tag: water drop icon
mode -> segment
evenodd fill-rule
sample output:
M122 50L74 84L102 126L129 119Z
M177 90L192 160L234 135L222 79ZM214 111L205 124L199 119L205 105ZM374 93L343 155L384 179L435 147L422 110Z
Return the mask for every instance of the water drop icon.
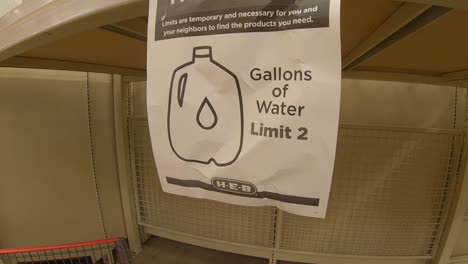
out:
M213 107L209 100L205 96L205 98L199 108L196 117L198 125L204 129L208 130L214 128L218 122L218 118L216 112Z

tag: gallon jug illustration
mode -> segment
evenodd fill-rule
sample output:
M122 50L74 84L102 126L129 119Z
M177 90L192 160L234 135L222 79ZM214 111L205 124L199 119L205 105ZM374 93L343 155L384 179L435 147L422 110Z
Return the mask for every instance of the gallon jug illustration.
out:
M234 163L240 154L243 141L243 107L240 87L236 75L213 59L212 49L209 45L193 48L192 60L176 68L171 79L168 109L168 129L169 139L172 149L177 156L184 161L208 164L212 162L218 166L226 166Z

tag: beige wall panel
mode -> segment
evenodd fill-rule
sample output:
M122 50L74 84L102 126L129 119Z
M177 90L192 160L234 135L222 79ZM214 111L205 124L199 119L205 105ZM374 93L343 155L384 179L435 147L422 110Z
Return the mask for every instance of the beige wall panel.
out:
M100 239L104 237L99 214L99 205L96 193L92 159L94 157L95 174L99 189L101 209L108 236L126 236L120 193L115 147L112 76L108 74L99 74L75 72L24 69L0 68L0 117L3 122L0 128L0 224L0 247L22 247ZM92 157L89 137L87 87L87 76L89 82L93 153Z
M2 122L0 133L0 247L19 247L70 242L102 238L102 233L96 203L89 145L86 94L86 77L84 73L77 73L57 71L0 69L0 118Z

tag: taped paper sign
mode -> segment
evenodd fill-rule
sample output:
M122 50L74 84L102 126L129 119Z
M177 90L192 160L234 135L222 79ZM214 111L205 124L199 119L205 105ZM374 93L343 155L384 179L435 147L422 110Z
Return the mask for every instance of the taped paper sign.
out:
M314 217L325 217L333 171L338 127L341 81L340 18L340 1L335 0L151 0L150 7L148 41L148 115L152 145L162 187L165 192L197 198L203 198L241 205L256 206L274 206L291 213Z

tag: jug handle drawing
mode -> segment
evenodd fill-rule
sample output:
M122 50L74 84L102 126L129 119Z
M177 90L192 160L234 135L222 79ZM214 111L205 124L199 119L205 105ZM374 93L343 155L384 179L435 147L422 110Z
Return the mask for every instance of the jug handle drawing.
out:
M183 106L183 102L184 98L186 85L187 81L188 74L187 73L183 73L185 74L182 74L180 78L179 77L177 93L178 97L178 102L180 107L181 107Z

